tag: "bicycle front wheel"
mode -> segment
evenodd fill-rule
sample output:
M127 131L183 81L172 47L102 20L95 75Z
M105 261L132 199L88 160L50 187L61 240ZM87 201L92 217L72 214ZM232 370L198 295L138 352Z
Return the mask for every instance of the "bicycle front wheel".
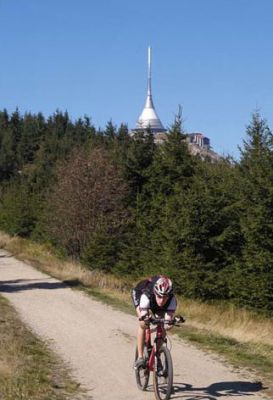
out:
M154 386L155 396L157 400L168 400L171 396L173 385L173 367L171 355L170 350L163 346L159 351L158 355L155 357L154 380Z
M144 391L147 388L149 380L150 372L148 366L148 358L149 358L147 346L145 343L144 347L144 351L143 353L144 359L146 362L146 367L141 367L136 369L135 372L136 379L137 385L139 389ZM139 359L138 358L138 351L136 347L136 349L135 360Z

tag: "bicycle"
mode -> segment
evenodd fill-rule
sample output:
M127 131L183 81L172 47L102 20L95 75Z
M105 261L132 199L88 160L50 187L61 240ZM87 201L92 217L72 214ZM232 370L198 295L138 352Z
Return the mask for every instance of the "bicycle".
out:
M150 373L153 372L153 384L155 396L157 400L168 400L171 395L173 387L173 367L171 354L169 349L167 346L167 336L164 337L164 324L170 324L180 326L179 324L185 322L184 318L180 316L176 316L172 321L166 320L163 318L149 318L146 323L145 334L144 351L143 355L145 362L145 366L137 368L135 371L137 385L140 390L146 390L149 381ZM151 324L156 326L155 335L153 345L151 338L151 330L150 326ZM138 350L136 347L135 361L138 357ZM144 318L140 318L140 320L145 320Z

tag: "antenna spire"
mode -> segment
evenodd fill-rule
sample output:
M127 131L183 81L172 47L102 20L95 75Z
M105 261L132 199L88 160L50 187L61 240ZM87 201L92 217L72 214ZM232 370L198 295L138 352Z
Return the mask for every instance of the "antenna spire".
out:
M149 45L148 50L148 84L147 95L145 107L148 108L154 108L154 106L152 98L151 81L151 48Z
M143 110L137 122L135 130L141 130L149 128L154 133L158 132L162 132L166 131L159 118L155 110L152 98L151 83L151 48L149 45L148 50L148 82L147 95L145 105Z
M149 45L148 50L148 95L152 96L151 95L151 48Z

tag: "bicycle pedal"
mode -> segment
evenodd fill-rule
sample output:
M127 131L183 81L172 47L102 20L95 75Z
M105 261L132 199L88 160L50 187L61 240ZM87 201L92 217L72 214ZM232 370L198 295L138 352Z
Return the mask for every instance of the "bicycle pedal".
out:
M147 368L147 366L145 365L142 365L138 366L133 366L133 369L136 370L146 370Z

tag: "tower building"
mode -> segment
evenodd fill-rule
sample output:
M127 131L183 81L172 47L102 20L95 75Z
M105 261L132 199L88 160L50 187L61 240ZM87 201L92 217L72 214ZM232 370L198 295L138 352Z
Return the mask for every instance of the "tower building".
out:
M137 121L136 127L133 132L142 131L146 129L150 129L154 133L167 132L160 120L157 114L153 103L151 85L151 47L148 47L148 80L147 95L145 104L144 108Z
M164 127L159 118L157 114L153 103L151 85L151 47L148 47L148 80L147 95L145 105L137 121L135 128L131 130L130 134L133 136L138 132L141 132L149 130L153 133L154 139L154 143L159 145L165 142L168 136L167 130ZM202 159L210 158L213 161L217 161L221 159L219 155L212 150L210 143L210 139L201 133L197 132L195 133L188 133L186 136L186 142L188 145L190 153L194 155L198 155Z

